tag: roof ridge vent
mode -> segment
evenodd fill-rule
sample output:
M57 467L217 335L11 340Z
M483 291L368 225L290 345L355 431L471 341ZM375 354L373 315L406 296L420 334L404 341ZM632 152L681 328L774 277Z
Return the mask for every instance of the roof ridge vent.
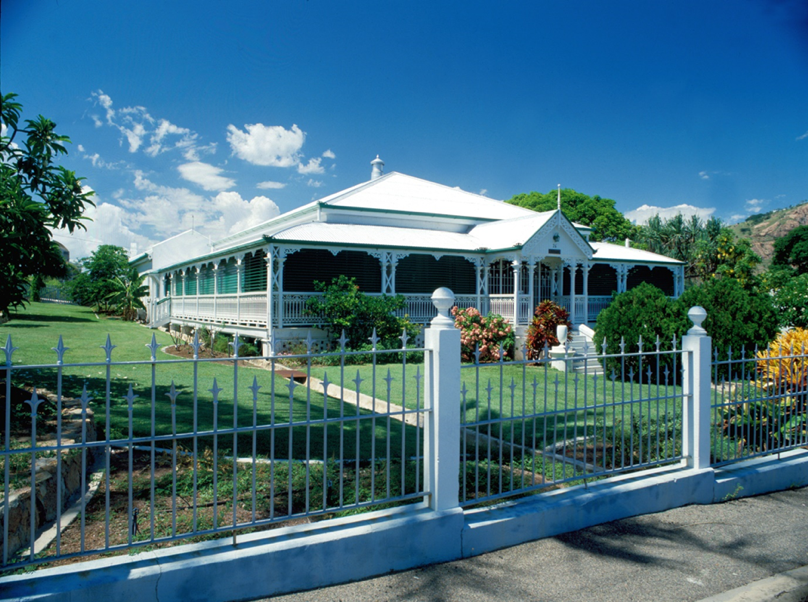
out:
M376 157L371 163L372 166L371 181L377 179L383 175L384 162L380 159L378 153Z

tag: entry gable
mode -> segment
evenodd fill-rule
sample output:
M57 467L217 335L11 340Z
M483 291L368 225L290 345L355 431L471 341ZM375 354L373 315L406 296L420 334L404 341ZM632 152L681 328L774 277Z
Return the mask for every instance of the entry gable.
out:
M555 211L553 216L526 241L522 247L522 257L557 257L561 259L588 260L593 258L594 250L584 237L560 211Z

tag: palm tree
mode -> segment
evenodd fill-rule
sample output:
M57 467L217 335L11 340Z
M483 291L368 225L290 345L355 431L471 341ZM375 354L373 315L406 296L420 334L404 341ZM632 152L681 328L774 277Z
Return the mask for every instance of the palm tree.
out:
M146 309L141 299L148 294L148 287L143 284L144 280L144 276L140 276L133 269L129 273L123 276L116 276L109 282L112 286L113 290L106 298L114 304L116 310L120 312L124 320L133 320L136 318L138 309Z

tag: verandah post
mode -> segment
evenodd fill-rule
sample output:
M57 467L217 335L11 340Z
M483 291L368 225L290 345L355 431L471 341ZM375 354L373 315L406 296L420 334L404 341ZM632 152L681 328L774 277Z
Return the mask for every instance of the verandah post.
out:
M698 305L688 310L688 316L694 325L682 339L682 348L685 353L683 360L684 371L683 380L683 392L686 402L685 410L683 414L683 454L687 459L688 467L699 469L710 468L710 386L711 376L710 372L711 340L702 324L707 316L706 310Z
M460 442L460 378L460 333L448 312L454 304L455 298L451 290L442 286L433 292L432 301L439 313L433 320L425 333L426 360L425 365L425 398L427 411L424 429L424 480L431 493L430 506L434 511L442 511L457 507L459 498Z

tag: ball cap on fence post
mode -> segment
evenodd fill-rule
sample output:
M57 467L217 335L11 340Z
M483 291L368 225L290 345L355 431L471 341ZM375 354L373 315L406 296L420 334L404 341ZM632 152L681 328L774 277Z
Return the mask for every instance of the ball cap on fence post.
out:
M438 312L437 316L430 322L431 328L438 329L445 329L454 328L454 321L449 314L449 312L455 302L455 297L452 291L445 287L440 287L433 292L431 299Z
M707 316L706 310L700 306L693 306L688 312L689 319L693 322L694 326L688 330L688 335L694 335L699 336L707 334L707 331L701 326Z

